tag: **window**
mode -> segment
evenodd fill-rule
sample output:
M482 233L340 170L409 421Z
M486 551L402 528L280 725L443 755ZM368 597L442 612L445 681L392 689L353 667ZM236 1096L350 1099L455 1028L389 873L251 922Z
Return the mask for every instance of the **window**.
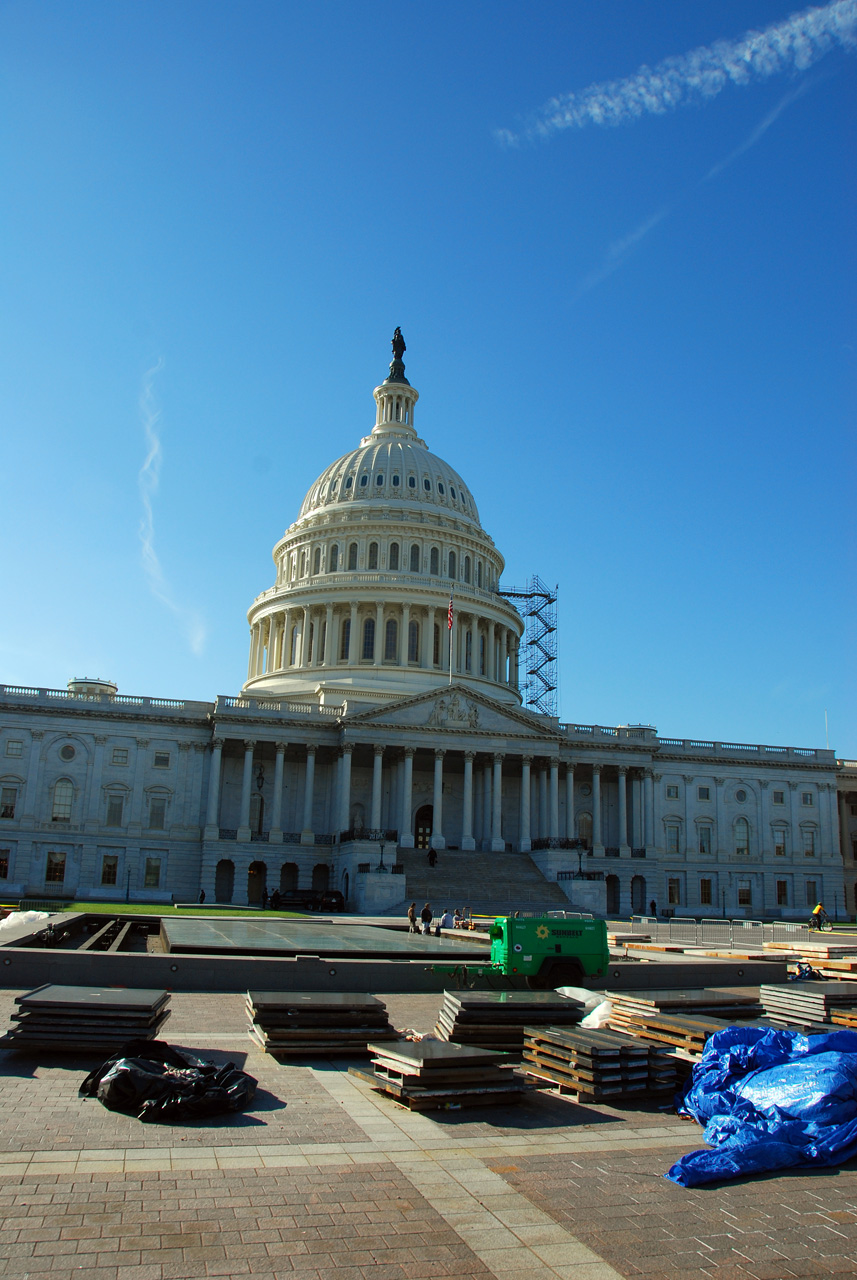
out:
M679 790L678 785L672 784L666 784L666 799L679 799Z
M786 856L786 828L775 828L773 833L774 837L774 851L776 856Z
M17 787L5 786L0 789L0 819L14 819L17 799Z
M376 477L376 486L383 486L384 482L384 477L383 473L379 473Z
M681 887L679 878L668 878L668 903L672 906L680 905L681 901L680 889Z
M483 582L483 565L480 560L477 564L477 573L476 578L478 588L482 588Z
M746 819L740 818L736 820L734 828L735 842L735 852L737 856L749 857L749 825Z
M64 744L60 749L59 753L60 757L63 761L68 762L74 759L76 754L75 747L71 744Z
M807 880L805 883L805 892L806 906L813 907L818 903L817 882L814 880Z
M5 753L7 757L22 757L23 751L23 742L19 740L9 740L6 744Z
M170 766L170 753L163 751L154 751L153 767L160 769L168 769Z
M785 880L776 880L776 893L777 905L780 907L788 906L788 882Z
M699 829L699 851L701 854L710 855L711 851L711 836L712 832L710 827L702 825Z
M423 482L425 492L429 492L431 489L431 483L429 479L425 478Z
M320 572L321 562L321 547L316 547L313 554L313 574L317 576Z
M9 872L10 850L8 849L0 849L0 880L4 880L8 879Z
M438 624L434 624L433 645L433 655L432 660L434 665L440 665L440 628Z
M432 547L430 551L430 565L429 570L432 575L439 575L439 551L437 547Z
M805 807L812 807L814 804L814 796L812 792L803 792L801 795L801 804Z
M127 748L114 748L112 752L112 763L115 765L120 765L124 766L128 764L128 757L129 753Z
M49 883L63 883L65 874L66 854L62 852L49 851L47 855L45 881Z
M112 827L120 827L122 824L124 804L124 796L120 794L109 794L107 802L107 810L106 825Z
M386 661L395 661L397 657L397 622L393 619L389 619L386 624L385 633L385 651L384 656Z
M400 479L399 475L395 474L392 477L392 483L393 487L399 487Z
M448 575L450 579L456 579L456 570L457 566L456 561L456 555L454 551L450 551L448 561Z
M479 641L479 674L483 676L485 675L485 636L480 634Z
M368 477L365 473L360 480L360 487L366 487L368 484Z
M437 486L438 492L441 496L445 495L445 488L442 482L438 482Z
M712 883L711 879L700 879L700 886L699 900L701 905L712 905Z
M358 557L358 546L356 542L352 542L349 546L348 553L348 570L353 571L357 569Z
M368 570L378 570L378 543L374 541L370 543L368 553Z
M697 790L698 800L701 801L710 801L710 788L707 786L698 786Z
M750 880L738 880L737 895L738 905L744 907L752 906L752 888Z
M351 490L353 483L353 476L349 475L346 479L345 483L345 487L346 491Z
M160 796L151 797L149 808L149 828L155 830L164 830L166 825L166 815L167 801L166 797Z
M783 790L773 790L773 804L782 805L785 803L785 794Z
M679 850L679 826L675 824L668 824L666 827L666 848L668 853L678 854Z
M464 581L469 584L471 581L471 560L470 556L465 556L464 561Z
M389 569L396 572L399 568L399 557L400 551L399 544L395 542L391 544L389 552Z
M457 499L456 498L456 494L455 490L452 486L450 489L450 493L453 500Z
M330 549L329 553L328 572L337 572L338 570L339 551L338 544L333 544Z
M347 660L349 655L350 631L351 625L350 619L346 618L342 623L340 645L340 660L343 661Z
M744 803L747 798L747 794L745 790L741 789L736 791L735 796L736 801L740 803Z
M814 829L805 829L803 832L803 849L805 857L815 857L815 833Z
M412 489L416 489L416 478L413 476L408 476L408 487Z
M289 654L289 665L295 665L296 661L297 653L298 636L299 634L297 625L291 629L291 638Z
M306 551L301 551L300 556L300 567L299 574L300 578L304 578L306 575L306 566L307 562Z
M412 544L410 550L410 572L419 574L421 557L420 552L420 548L418 544Z
M74 797L74 788L70 781L62 779L55 784L52 812L52 822L66 822L70 821L71 814Z
M364 621L363 632L363 638L362 659L371 661L374 657L375 633L375 622L373 618L369 618Z
M116 885L118 873L118 856L114 855L105 855L102 859L101 885Z
M147 857L145 862L144 883L144 888L156 888L160 887L161 860L157 858Z
M465 670L468 672L472 670L472 633L468 630L465 637Z
M408 631L408 662L413 662L415 663L419 661L419 623L415 621L410 621Z

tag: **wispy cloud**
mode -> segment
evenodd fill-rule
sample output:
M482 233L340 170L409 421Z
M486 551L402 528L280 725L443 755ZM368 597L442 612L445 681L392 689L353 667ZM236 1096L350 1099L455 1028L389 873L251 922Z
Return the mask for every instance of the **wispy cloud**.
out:
M163 455L160 434L161 412L155 396L155 378L164 366L160 358L157 363L145 373L140 394L139 409L145 440L146 456L138 474L138 482L143 511L139 526L143 569L154 597L172 611L184 627L190 648L195 655L202 653L206 637L205 624L197 613L177 603L167 585L155 547L153 501L158 489Z
M712 99L730 84L744 85L790 71L803 72L836 47L851 51L857 48L857 0L834 0L826 5L809 8L761 31L750 31L735 41L722 40L664 60L652 68L644 65L629 78L600 83L550 100L537 114L533 122L519 131L503 129L496 132L499 140L511 145L549 135L562 130L583 128L589 125L617 125L647 114L662 114L688 102Z

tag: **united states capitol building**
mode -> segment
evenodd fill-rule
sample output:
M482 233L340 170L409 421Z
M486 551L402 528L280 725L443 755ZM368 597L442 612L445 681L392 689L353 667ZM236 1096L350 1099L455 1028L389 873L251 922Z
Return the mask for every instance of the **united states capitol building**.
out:
M386 911L424 891L426 848L438 850L444 880L469 889L473 904L502 910L501 886L522 900L572 904L612 915L669 911L678 915L804 918L819 897L831 913L854 915L857 880L857 762L838 761L831 750L663 738L653 728L579 725L525 709L519 689L524 621L500 589L504 558L481 524L475 498L457 471L430 451L415 429L418 393L405 376L404 344L397 330L389 376L374 392L375 424L356 446L333 462L312 484L294 522L273 547L274 581L249 608L249 663L242 691L209 703L129 695L106 680L72 680L66 690L0 686L0 901L28 897L149 902L188 901L258 903L266 889L338 888L355 911Z

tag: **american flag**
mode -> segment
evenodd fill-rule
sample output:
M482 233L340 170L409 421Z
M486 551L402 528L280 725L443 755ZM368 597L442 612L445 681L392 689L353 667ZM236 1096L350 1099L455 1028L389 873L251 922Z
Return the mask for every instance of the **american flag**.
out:
M453 602L453 598L451 595L448 610L448 629L452 630L453 624L453 617L454 613Z

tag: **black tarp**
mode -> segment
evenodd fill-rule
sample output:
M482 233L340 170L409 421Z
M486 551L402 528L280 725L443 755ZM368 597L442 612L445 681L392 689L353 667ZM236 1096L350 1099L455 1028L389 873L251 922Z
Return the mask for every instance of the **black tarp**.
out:
M85 1079L79 1090L80 1096L97 1097L106 1108L135 1115L143 1121L164 1120L188 1120L247 1109L253 1100L257 1085L256 1079L240 1070L231 1062L218 1066L157 1040L132 1040Z

